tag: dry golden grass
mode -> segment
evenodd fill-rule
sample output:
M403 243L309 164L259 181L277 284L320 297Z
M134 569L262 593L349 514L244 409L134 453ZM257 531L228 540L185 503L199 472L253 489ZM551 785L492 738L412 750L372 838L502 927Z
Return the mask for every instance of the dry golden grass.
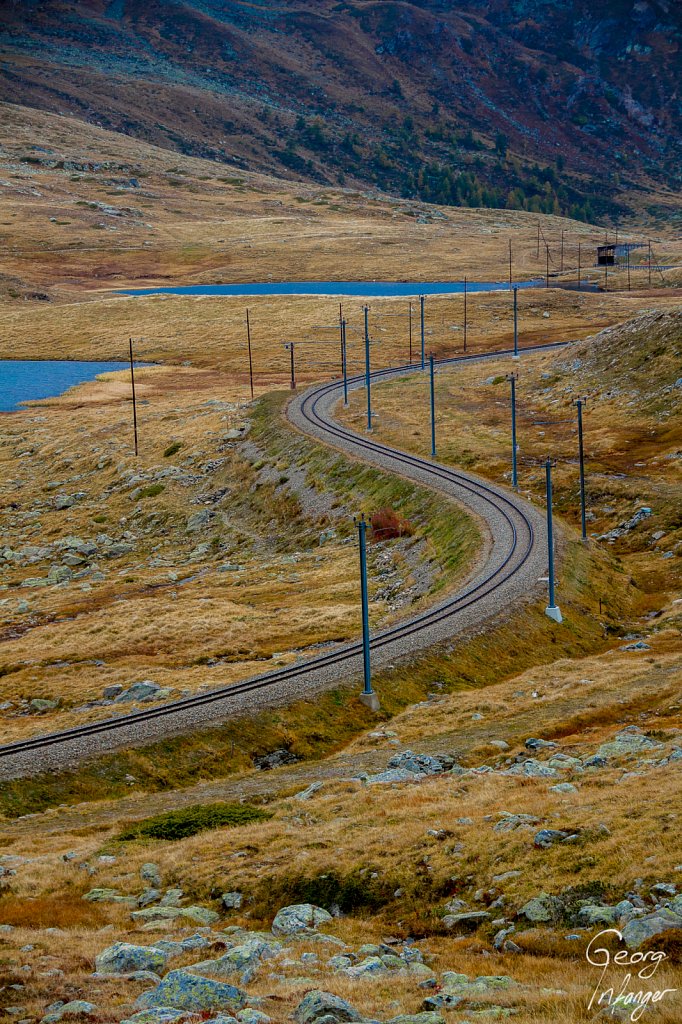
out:
M600 882L615 901L640 878L644 893L654 881L677 880L679 789L673 765L645 769L625 763L575 777L578 793L563 795L547 792L554 780L499 776L437 777L418 784L376 788L329 776L320 792L305 805L286 796L272 797L273 786L287 789L288 768L265 780L274 817L268 822L202 834L182 841L115 845L120 820L95 830L60 830L54 813L5 828L5 852L30 858L10 881L13 897L0 899L0 919L5 907L20 928L0 937L11 961L28 962L18 951L28 941L36 946L28 960L36 970L41 958L52 957L75 987L82 986L95 953L115 939L151 944L162 932L131 927L123 908L105 904L99 909L114 930L83 929L76 912L60 925L69 930L68 954L60 937L44 930L61 903L76 903L89 886L112 886L127 894L140 891L139 867L149 859L159 863L165 885L182 887L191 899L210 903L210 894L235 889L257 896L253 911L225 919L251 928L268 924L277 907L266 894L283 893L297 875L311 877L335 870L341 877L361 867L374 871L391 886L403 886L406 895L372 917L361 913L336 921L328 930L353 946L391 934L427 933L419 945L433 969L478 974L508 974L529 988L510 1000L519 1008L519 1022L591 1020L585 1006L598 979L583 958L584 942L564 943L561 928L554 938L543 929L526 929L518 940L527 955L489 953L489 935L468 938L434 933L436 911L453 891L475 906L474 892L494 885L492 877L513 870L521 873L495 886L505 897L504 915L508 917L532 895ZM407 711L390 722L402 746L462 752L467 763L503 763L527 734L558 737L564 753L587 756L624 725L634 722L658 739L680 737L682 708L679 702L682 652L678 630L650 637L649 655L615 652L577 662L558 663L542 673L534 670L482 693L459 693ZM282 1000L269 1004L274 1021L284 1020L312 983L292 980L302 974L377 1017L417 1010L424 995L409 979L351 980L305 965L275 970L286 980L272 980L264 970L248 990ZM581 827L585 840L543 851L532 847L533 829L499 834L493 828L502 811L535 815L547 827ZM116 1012L132 994L119 981L88 982L90 998ZM63 981L30 976L29 992L36 1010L61 994ZM482 746L482 732L510 741L510 754ZM670 1024L675 1021L676 1003L670 999L652 1019ZM665 965L659 987L679 987L679 970ZM377 745L367 738L346 751L354 758ZM321 953L317 943L296 943L296 957L304 950ZM118 855L114 865L98 860L102 850ZM61 860L67 850L78 851L73 861ZM429 835L429 830L446 830L445 838ZM87 861L93 873L85 875L79 864ZM321 763L317 775L325 780L327 768ZM546 988L562 990L560 996L541 991ZM386 758L396 749L384 744ZM197 960L191 954L176 964Z

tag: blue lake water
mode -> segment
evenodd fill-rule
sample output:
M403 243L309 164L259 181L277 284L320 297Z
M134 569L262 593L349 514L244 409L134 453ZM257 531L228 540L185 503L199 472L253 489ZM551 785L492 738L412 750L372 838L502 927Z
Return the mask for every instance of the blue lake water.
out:
M460 293L464 292L464 282L392 282L370 281L365 282L349 281L309 281L305 282L268 282L236 284L197 285L124 290L117 293L134 296L159 294L193 296L240 296L289 295L308 296L312 295L341 296L392 297ZM467 282L467 291L476 292L509 289L509 282ZM518 288L538 287L541 281L518 282Z
M112 362L59 360L0 360L0 412L15 411L22 401L41 399L60 395L74 385L93 380L101 373L125 369L130 363L117 361Z

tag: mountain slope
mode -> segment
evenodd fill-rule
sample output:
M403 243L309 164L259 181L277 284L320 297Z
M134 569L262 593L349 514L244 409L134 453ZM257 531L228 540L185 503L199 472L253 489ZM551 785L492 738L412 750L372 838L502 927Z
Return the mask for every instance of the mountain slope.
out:
M678 84L682 73L682 10L670 0L607 0L598 6L583 0L529 0L381 2L290 0L257 4L222 0L34 2L5 4L0 12L3 53L0 98L65 113L186 153L236 162L244 167L328 182L371 183L410 196L443 203L518 207L585 216L618 211L600 195L605 174L615 192L677 183L682 134Z

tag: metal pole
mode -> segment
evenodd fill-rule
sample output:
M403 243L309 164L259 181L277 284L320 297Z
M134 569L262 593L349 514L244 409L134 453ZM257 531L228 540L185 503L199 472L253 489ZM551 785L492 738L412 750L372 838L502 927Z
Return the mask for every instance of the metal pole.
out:
M555 580L554 557L553 521L552 512L552 480L551 476L552 464L551 458L547 458L545 466L546 472L547 527L549 602L546 612L548 616L558 622L562 621L561 613L555 602Z
M250 387L251 398L253 401L254 397L253 370L250 325L249 309L247 307L246 314L247 338L249 365Z
M421 369L425 369L425 314L424 310L425 304L425 296L420 294L420 319L421 341Z
M366 538L367 525L363 514L359 520L355 519L358 528L360 563L361 589L362 621L363 655L363 672L364 680L363 695L369 695L373 694L371 680L370 642L367 573Z
M583 427L583 420L582 413L583 407L586 402L586 398L578 398L575 403L577 407L578 423L579 457L580 490L581 512L581 532L583 541L587 539L586 522L586 504L585 481L584 452Z
M631 289L631 274L630 251L629 244L627 247L627 273L628 291L632 290Z
M518 359L518 287L514 285L513 292L514 327L514 357Z
M429 357L430 369L430 401L431 423L431 457L436 458L436 435L435 412L435 392L434 369L434 357L432 352Z
M348 407L348 393L347 370L346 328L346 322L344 318L341 323L342 355L342 368L344 384L344 406Z
M509 243L509 287L511 290L513 283L512 255L512 242L510 238Z
M546 245L546 281L545 285L547 289L549 286L549 270L550 254L549 245Z
M605 292L608 292L608 262L607 262L606 262L604 267L605 271L605 289L604 287ZM605 258L608 261L608 255L606 255Z
M516 417L516 385L517 375L512 373L507 376L511 387L511 415L512 437L512 485L514 490L518 490L517 455L517 440Z
M651 242L649 239L648 246L648 283L650 287L652 278L651 274L652 268L652 249Z
M291 389L295 390L296 386L295 373L295 346L293 342L289 344L290 352Z
M565 232L562 228L561 235L561 244L560 265L560 269L562 274L564 269L564 240Z
M537 227L537 242L536 259L539 260L540 256L540 223L538 220Z
M464 344L463 349L466 354L467 350L468 330L467 308L468 288L468 280L466 275L464 278Z
M129 338L129 347L130 365L132 394L133 414L134 436L134 446L135 456L138 456L138 431L136 405L136 396L134 370L132 338Z
M367 431L372 431L371 389L370 352L370 346L368 324L368 319L369 307L365 306L364 311L365 356L366 395L367 399Z
M413 311L412 307L412 303L410 300L408 304L409 308L408 316L409 320L409 362L411 365L413 356L412 333L412 315Z
M581 289L581 244L579 241L578 246L578 279L577 283L579 292Z

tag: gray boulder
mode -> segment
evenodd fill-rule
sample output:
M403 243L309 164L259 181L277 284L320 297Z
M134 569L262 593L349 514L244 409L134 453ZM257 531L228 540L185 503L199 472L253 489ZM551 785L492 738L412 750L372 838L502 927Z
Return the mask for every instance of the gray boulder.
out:
M156 889L160 889L162 883L160 871L158 865L152 862L145 862L140 869L140 878L151 887Z
M120 1022L120 1024L174 1024L177 1020L182 1020L184 1024L193 1021L200 1021L201 1017L197 1014L188 1014L184 1011L175 1009L171 1007L159 1007L159 1008L141 1011L126 1019Z
M654 913L630 920L623 929L623 941L630 950L637 950L650 939L665 932L672 930L682 930L682 917L668 908L659 908Z
M319 926L332 920L332 916L325 909L309 904L300 904L281 908L276 915L272 925L272 930L275 935L292 935L300 932L315 931Z
M74 1017L90 1017L98 1014L98 1009L96 1005L83 1000L74 1000L63 1004L56 1009L46 1014L42 1019L41 1024L55 1024L65 1018Z
M361 1016L351 1005L341 998L330 993L319 990L314 990L307 993L293 1013L293 1018L296 1024L315 1024L325 1018L344 1024L344 1022L355 1022L363 1020Z
M240 892L235 891L223 893L221 899L223 907L228 910L241 908L243 900L243 894Z
M229 1009L235 1010L240 1009L245 1005L246 997L243 991L232 985L190 973L182 968L168 973L156 988L139 996L135 1003L135 1008L140 1010L161 1007L171 1007L182 1010L197 1011Z
M613 740L609 741L598 748L597 756L608 760L651 751L659 748L663 745L646 737L638 727L630 726L616 734Z
M97 972L103 974L127 974L134 971L150 971L157 973L163 969L168 958L166 953L154 947L140 946L123 942L117 942L99 953L94 960Z
M186 919L196 924L207 926L212 924L219 919L219 914L211 909L199 906L182 907L162 906L156 905L134 911L131 915L132 919L137 922L145 923Z
M446 915L443 919L443 923L447 929L461 931L472 931L480 925L490 920L492 915L486 911L470 911L454 914Z
M518 912L518 916L524 917L529 921L536 923L545 923L558 921L563 910L563 902L558 898L545 893L542 893L527 902Z

